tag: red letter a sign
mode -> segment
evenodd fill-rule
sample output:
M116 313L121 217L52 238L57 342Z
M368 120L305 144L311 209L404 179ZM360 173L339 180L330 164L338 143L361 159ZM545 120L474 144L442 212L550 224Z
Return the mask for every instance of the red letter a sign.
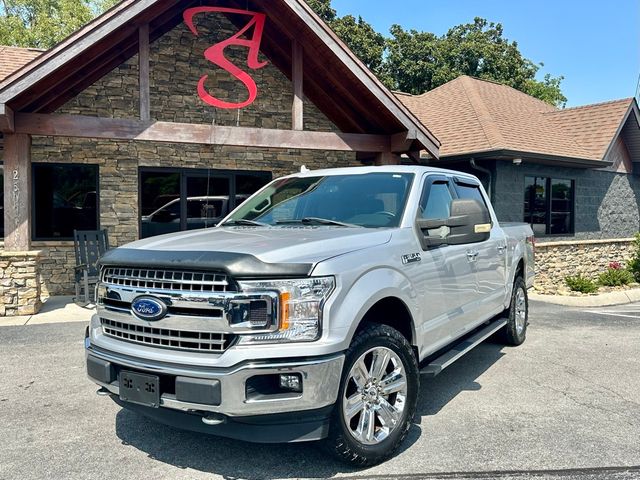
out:
M204 75L200 80L198 86L198 94L203 101L215 107L226 109L238 109L243 108L253 103L257 96L257 87L255 82L249 74L238 67L225 57L224 49L228 46L233 45L247 47L249 50L247 58L247 66L251 69L257 70L265 66L268 62L259 62L258 57L266 18L265 14L236 9L221 7L208 7L204 6L187 9L184 13L184 21L194 35L198 36L199 34L194 24L194 16L200 13L210 12L248 15L252 18L240 31L228 39L212 46L205 51L205 58L226 71L243 83L249 93L246 101L239 103L225 102L209 94L205 85L209 75ZM253 35L251 39L240 38L254 26Z

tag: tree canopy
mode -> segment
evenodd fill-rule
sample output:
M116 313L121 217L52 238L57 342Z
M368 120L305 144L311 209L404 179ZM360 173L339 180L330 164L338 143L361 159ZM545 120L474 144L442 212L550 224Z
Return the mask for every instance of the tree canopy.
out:
M356 20L351 14L340 18L331 6L331 0L307 0L309 4L359 57L389 88L415 94L424 93L462 75L467 75L503 83L556 106L564 106L567 100L561 89L562 76L556 77L547 74L541 82L535 78L543 63L536 64L522 55L516 41L510 41L504 37L503 26L477 17L472 23L455 26L442 36L415 30L405 30L399 25L392 25L390 32L390 37L386 38L360 17Z
M97 15L118 2L118 0L0 0L0 45L5 45L46 49L50 48L90 21Z

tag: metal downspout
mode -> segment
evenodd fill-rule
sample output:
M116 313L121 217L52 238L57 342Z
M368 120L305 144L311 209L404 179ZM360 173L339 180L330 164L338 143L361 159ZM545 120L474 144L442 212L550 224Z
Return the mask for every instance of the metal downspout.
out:
M493 176L492 171L488 169L477 165L475 159L472 158L470 161L470 164L473 169L486 174L488 177L488 184L487 193L492 203L494 200L492 193L492 186Z

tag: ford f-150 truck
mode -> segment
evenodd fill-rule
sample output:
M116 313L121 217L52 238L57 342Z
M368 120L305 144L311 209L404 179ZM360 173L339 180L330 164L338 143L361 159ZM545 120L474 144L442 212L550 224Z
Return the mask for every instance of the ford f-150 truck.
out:
M158 236L112 250L102 258L96 312L87 331L85 345L88 374L104 394L122 406L176 427L256 442L288 442L321 440L332 453L356 465L372 465L391 456L406 436L415 413L421 375L435 375L489 336L499 334L508 345L520 345L525 339L528 322L527 290L534 281L534 236L528 224L500 225L479 179L467 174L420 166L387 166L305 171L273 181L242 204L215 228Z

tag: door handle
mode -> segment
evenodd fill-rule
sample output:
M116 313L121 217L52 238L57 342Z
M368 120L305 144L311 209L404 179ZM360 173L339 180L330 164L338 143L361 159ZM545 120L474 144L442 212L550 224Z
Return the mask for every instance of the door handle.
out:
M479 254L479 252L475 251L468 251L466 255L469 262L476 262Z
M503 254L506 252L507 246L505 245L499 245L497 248L497 250L498 254L502 255Z

